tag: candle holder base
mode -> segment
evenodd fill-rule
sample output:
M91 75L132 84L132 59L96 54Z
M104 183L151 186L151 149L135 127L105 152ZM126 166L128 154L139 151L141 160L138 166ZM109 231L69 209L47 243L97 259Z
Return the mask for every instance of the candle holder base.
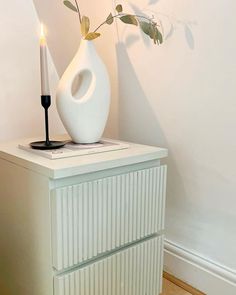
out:
M66 144L66 141L51 141L49 137L49 127L48 110L51 104L51 96L49 95L42 95L41 98L41 104L45 111L45 141L39 141L30 143L31 148L34 149L43 150L47 150L58 149L62 147Z
M36 141L38 142L34 142L30 143L31 148L41 150L47 150L58 149L62 147L67 143L63 141L49 141L48 143L45 141Z

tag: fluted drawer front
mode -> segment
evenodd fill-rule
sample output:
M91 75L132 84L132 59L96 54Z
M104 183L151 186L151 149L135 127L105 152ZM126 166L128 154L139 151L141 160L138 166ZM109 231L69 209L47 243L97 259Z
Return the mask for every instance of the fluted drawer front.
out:
M96 262L78 270L63 276L55 277L54 282L55 295L155 295L160 294L161 289L163 262L162 256L163 240L162 236L142 243L113 255L103 260Z
M52 195L52 231L53 265L58 270L70 267L94 258L99 255L146 237L163 229L164 223L164 206L165 196L166 166L156 167L105 178L57 189Z

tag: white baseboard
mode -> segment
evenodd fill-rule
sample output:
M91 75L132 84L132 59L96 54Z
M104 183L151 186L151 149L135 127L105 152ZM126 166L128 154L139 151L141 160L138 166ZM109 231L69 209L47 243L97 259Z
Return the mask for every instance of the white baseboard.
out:
M164 270L190 285L209 295L236 295L236 271L228 268L215 262L205 258L174 243L168 240L165 240L164 253ZM236 259L235 257L232 259Z

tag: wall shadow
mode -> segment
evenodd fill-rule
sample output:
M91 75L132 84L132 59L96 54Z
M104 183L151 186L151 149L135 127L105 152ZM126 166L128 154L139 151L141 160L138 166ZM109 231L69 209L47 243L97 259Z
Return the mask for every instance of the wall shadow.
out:
M173 211L172 208L178 208L182 202L189 203L185 189L182 177L177 165L174 154L158 118L149 102L147 97L139 81L134 68L128 56L125 44L119 42L117 45L118 73L119 89L119 121L120 139L139 143L168 148L169 154L168 158L162 162L168 164L167 206L167 218L169 219L167 223L168 227L170 223L174 223L175 215L170 220L168 216L171 216Z

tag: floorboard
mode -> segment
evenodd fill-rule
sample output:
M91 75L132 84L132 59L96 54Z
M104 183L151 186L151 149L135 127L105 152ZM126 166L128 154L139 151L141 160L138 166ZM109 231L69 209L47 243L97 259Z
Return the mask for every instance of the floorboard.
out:
M192 294L188 292L179 287L171 282L164 278L163 281L163 293L160 295L190 295Z

